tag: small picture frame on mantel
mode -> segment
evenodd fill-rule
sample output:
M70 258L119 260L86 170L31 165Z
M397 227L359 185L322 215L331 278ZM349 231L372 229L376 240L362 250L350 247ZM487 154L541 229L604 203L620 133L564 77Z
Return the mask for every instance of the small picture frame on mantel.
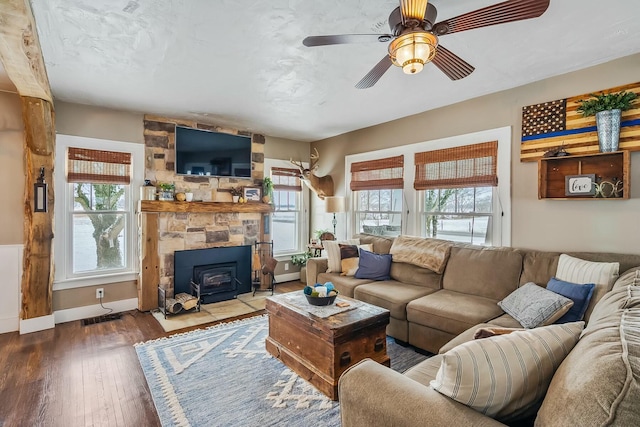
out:
M565 196L594 196L596 192L596 178L595 174L582 174L580 175L569 175L565 176Z
M247 186L243 187L243 198L248 202L261 202L262 196L262 187L256 186Z

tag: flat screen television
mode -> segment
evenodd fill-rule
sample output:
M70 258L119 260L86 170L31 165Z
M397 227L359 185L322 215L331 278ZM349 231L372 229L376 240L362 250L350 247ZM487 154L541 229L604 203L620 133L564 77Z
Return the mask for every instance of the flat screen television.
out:
M177 175L195 175L251 178L251 172L252 146L250 137L223 133L179 126L176 126L175 139L175 150L176 154L175 169Z

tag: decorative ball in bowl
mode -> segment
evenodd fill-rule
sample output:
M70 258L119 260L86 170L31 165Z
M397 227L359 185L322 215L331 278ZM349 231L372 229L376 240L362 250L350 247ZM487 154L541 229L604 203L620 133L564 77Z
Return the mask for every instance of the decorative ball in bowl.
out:
M303 291L307 300L311 305L320 306L324 306L333 304L337 296L338 292L330 281L326 283L322 284L318 283L313 286L306 285Z

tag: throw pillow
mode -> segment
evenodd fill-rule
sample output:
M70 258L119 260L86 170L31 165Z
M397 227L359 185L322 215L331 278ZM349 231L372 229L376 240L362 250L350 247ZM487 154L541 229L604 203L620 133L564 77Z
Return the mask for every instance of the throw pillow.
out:
M557 269L555 276L558 279L569 282L582 284L591 283L595 284L594 292L585 312L585 319L589 319L591 313L595 305L607 292L611 290L614 283L619 274L619 263L599 262L592 262L569 256L565 254L561 254L559 258Z
M551 278L547 285L546 289L564 296L571 299L574 303L567 313L566 313L554 323L565 323L583 320L584 314L591 299L595 285L593 283L581 285L560 280L556 278Z
M328 261L328 266L327 273L341 273L341 261L339 244L357 245L360 243L359 239L350 239L345 241L332 241L326 240L322 242L323 247L326 252Z
M476 340L466 342L444 353L436 378L430 382L430 386L437 391L486 415L504 422L525 417L535 411L544 397L555 371L563 360L575 345L584 327L584 321L558 325L554 325Z
M501 301L497 303L504 311L515 319L525 328L533 328L554 323L558 319L564 315L574 304L572 300L563 296L543 288L531 282L529 282L515 290Z
M378 281L390 279L390 270L392 259L392 255L388 254L376 254L366 250L360 249L359 267L354 276L355 278L362 279L378 280Z
M353 276L357 270L359 265L359 248L366 249L364 250L372 251L372 244L356 245L349 245L339 244L340 249L341 263L341 269L343 271L339 274L342 276Z

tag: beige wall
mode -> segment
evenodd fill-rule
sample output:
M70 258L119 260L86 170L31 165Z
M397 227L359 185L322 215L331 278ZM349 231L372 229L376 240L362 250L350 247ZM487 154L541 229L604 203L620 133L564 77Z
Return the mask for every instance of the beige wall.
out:
M24 170L24 138L21 101L17 94L6 92L0 92L0 176L3 182L2 201L0 207L0 245L15 244L23 244L24 240L23 226L24 222L24 183L25 179Z
M512 127L512 246L549 250L607 251L640 254L640 247L637 243L640 237L640 153L632 153L631 200L565 201L537 200L537 163L520 163L521 110L523 106L559 99L639 81L640 53L619 60L460 103L314 143L320 152L323 165L332 165L330 172L335 179L337 195L345 194L344 155L358 153L508 126ZM317 228L317 215L314 215L311 229ZM313 208L317 211L323 208L316 201Z
M56 123L56 132L62 134L137 143L144 143L143 128L143 113L133 113L98 107L55 101Z

